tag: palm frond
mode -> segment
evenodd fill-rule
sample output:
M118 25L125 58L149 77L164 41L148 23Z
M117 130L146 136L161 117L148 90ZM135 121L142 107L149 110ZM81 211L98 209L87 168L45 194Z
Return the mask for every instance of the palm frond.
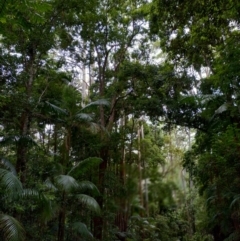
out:
M215 114L220 114L228 110L229 104L227 103L223 103L216 111L215 109Z
M40 201L40 206L39 204L40 210L39 209L40 220L44 223L45 223L49 221L54 218L57 214L59 210L59 206L53 201L48 199L45 195L42 195L42 197Z
M37 197L39 199L41 198L41 194L39 193L40 192L34 189L23 189L21 193L20 194L21 197Z
M92 182L88 181L82 181L78 183L78 185L81 191L82 192L86 190L88 190L92 191L97 194L99 194L99 191L97 187Z
M9 171L4 169L0 169L0 183L8 190L6 191L21 193L23 189L22 190L22 185L20 181L15 174Z
M46 106L50 107L51 110L56 114L62 114L67 115L67 111L66 110L59 107L47 101L45 102Z
M55 185L53 184L49 178L48 177L44 183L46 187L50 190L56 191L57 189Z
M209 101L214 100L219 96L217 95L208 94L204 95L200 94L196 95L194 94L190 94L186 96L183 96L181 99L182 104L183 103L189 104L198 103L199 105L203 105L208 103Z
M55 177L55 181L58 186L62 189L67 192L73 189L79 188L78 187L78 183L72 176L66 175L57 175L59 176Z
M80 202L85 205L88 209L97 213L100 213L100 207L96 200L93 198L87 195L83 194L78 194L77 197Z
M81 235L81 237L89 239L93 239L93 235L92 234L88 229L86 225L87 224L85 224L81 222L76 222L72 224L72 227L75 232Z
M101 99L94 101L88 104L83 108L82 109L82 110L87 108L91 106L101 106L99 105L109 106L110 104L108 100L104 99Z
M93 122L91 122L89 123L90 129L90 131L95 134L101 130L101 126L100 125Z
M80 113L82 112L79 113L75 115L76 119L89 122L92 121L92 115L85 113Z
M10 171L16 176L17 175L15 167L14 167L10 161L4 158L1 158L0 162L6 169Z
M8 215L4 214L0 214L0 230L4 238L4 240L9 241L19 241L24 240L25 233L23 228L21 224L14 218Z
M73 171L77 171L78 173L83 174L93 169L94 168L96 168L102 161L102 159L95 157L92 157L88 158L84 160L79 162L73 167L72 168L68 173L69 176Z

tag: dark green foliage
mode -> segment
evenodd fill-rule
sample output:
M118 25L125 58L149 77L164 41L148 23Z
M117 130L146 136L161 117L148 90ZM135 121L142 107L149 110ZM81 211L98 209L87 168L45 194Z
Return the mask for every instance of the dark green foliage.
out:
M209 1L201 0L185 1L146 0L122 1L89 0L17 1L8 0L0 2L0 202L0 239L8 241L21 240L52 241L83 240L160 241L183 241L238 240L240 233L240 196L239 192L240 170L239 66L240 52L239 18L240 4L236 1ZM160 64L153 63L149 33L153 40L160 36L160 45L165 55ZM180 166L185 149L184 171ZM193 184L197 187L201 198L194 190ZM196 130L195 138L190 127ZM191 148L193 137L196 141ZM189 173L186 179L185 169ZM202 70L207 70L206 77Z

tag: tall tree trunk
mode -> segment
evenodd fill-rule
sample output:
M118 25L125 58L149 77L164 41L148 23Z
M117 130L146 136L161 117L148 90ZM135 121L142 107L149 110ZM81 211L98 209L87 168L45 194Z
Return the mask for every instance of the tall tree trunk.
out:
M99 166L99 170L98 185L101 196L97 197L96 199L101 209L103 208L103 195L105 194L104 191L104 180L105 172L107 168L108 149L108 148L103 146L100 152L100 157L103 161L101 162ZM103 227L104 221L102 216L98 216L93 219L94 224L94 237L98 240L102 240L103 232Z
M19 176L22 183L24 184L26 180L26 175L27 155L28 147L27 138L29 133L30 125L30 105L29 107L30 100L32 96L32 87L35 73L34 66L34 58L35 58L34 54L32 54L29 61L26 65L25 67L27 72L28 72L29 77L27 82L25 86L26 90L27 99L26 100L27 106L24 106L20 119L19 123L19 136L20 134L17 144L17 151L16 170Z
M59 211L58 220L58 236L57 241L64 241L65 229L65 220L66 216L65 199L65 192L63 192L62 197L62 201L61 210Z
M146 216L149 216L149 209L148 204L149 200L148 195L148 185L146 171L146 162L144 157L142 161L143 163L144 179L144 187L145 191L144 206L145 208ZM144 126L145 125L141 124L141 136L144 141ZM142 149L143 148L143 152L145 152L144 148L145 149L143 145Z
M26 111L22 113L20 121L20 130L19 134L20 136L18 141L17 142L17 153L16 170L19 176L21 182L24 184L26 180L26 173L27 155L27 147L26 140L23 140L27 137L29 130L30 118L29 113L30 112Z
M119 204L119 209L116 215L115 220L115 224L118 228L118 232L119 231L116 235L117 236L119 240L124 241L126 240L127 222L128 216L126 204L126 197L122 196L124 197L120 197ZM120 182L123 187L125 186L126 179L125 160L125 143L123 140L121 149L121 153L120 166L119 164L120 169L119 176ZM126 120L125 119L125 115L123 115L121 119L121 124L120 128L124 129ZM126 135L124 134L123 134L124 136Z
M139 120L138 127L138 168L139 176L138 187L139 195L140 205L143 206L143 200L142 183L142 168L141 161L142 163L141 152L141 124Z

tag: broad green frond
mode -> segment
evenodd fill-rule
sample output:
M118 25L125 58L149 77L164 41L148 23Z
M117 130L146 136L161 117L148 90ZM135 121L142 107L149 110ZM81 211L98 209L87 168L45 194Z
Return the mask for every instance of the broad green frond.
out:
M59 207L54 201L50 200L48 200L48 198L43 195L40 201L40 208L39 213L41 221L45 223L49 221L56 216L57 213L59 209Z
M6 191L15 192L22 192L22 185L17 176L13 173L4 169L0 169L0 183L8 190Z
M96 105L99 106L101 105L108 106L110 105L109 101L105 99L100 99L95 101L94 101L88 104L83 108L82 109L82 110L88 108L88 107Z
M81 161L74 166L68 173L68 175L74 171L76 171L81 174L83 174L93 169L94 168L96 168L102 161L102 159L100 158L95 157L91 157L86 159L82 161Z
M86 190L90 190L94 192L95 193L99 194L99 190L98 189L92 182L88 181L80 181L82 182L78 183L79 187L81 190L82 191Z
M220 114L226 111L227 109L228 111L228 106L229 108L228 103L225 103L223 104L216 110L215 109L215 114Z
M90 124L90 129L92 133L97 133L101 128L102 127L97 124L93 122L92 122L88 124Z
M97 213L100 213L100 207L96 200L93 198L87 195L83 194L78 194L80 195L77 195L78 200L88 208L88 209Z
M58 186L60 186L60 188L67 192L73 189L78 188L78 182L72 177L68 175L60 175L56 177L55 176L55 180Z
M4 158L1 158L0 163L1 164L7 169L12 172L15 176L17 175L15 167L14 167L10 161Z
M93 237L92 233L89 231L86 225L87 224L85 224L81 222L77 222L73 223L72 227L74 231L80 234L83 238L92 239Z
M41 198L41 196L39 192L37 190L33 189L23 189L23 191L22 191L20 196L25 197L34 197Z
M78 119L84 121L90 122L91 120L92 122L92 116L90 114L84 113L78 113L77 115L76 113L76 117L75 115L76 119Z
M50 103L47 101L45 102L46 106L50 107L50 108L54 113L58 114L62 114L66 115L67 113L67 111L66 110L59 107L55 105Z
M56 191L57 189L54 184L53 184L49 178L47 179L46 180L44 183L47 188L51 190Z
M3 235L5 241L19 241L24 240L25 233L23 228L21 224L14 218L10 216L4 214L0 214L0 230Z
M231 202L230 207L231 209L236 203L239 204L240 199L240 195L237 195L233 198L235 199Z

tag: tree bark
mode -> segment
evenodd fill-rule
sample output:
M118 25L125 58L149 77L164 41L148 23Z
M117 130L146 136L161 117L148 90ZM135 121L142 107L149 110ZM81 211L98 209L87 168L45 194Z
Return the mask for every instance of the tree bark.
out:
M16 170L19 176L21 182L24 184L26 180L26 172L27 152L27 148L26 139L24 142L24 140L27 136L29 131L30 119L30 117L28 111L26 111L22 113L20 121L20 127L19 138L17 142L17 153Z
M17 151L16 170L19 176L21 182L24 184L26 180L27 158L28 145L26 137L27 138L28 137L30 126L30 121L31 113L29 104L32 96L32 87L34 79L35 72L34 65L35 54L34 53L35 48L33 44L32 48L33 50L30 54L30 58L28 62L26 62L25 66L25 70L28 74L29 76L28 80L25 85L26 93L26 106L25 106L20 118L19 125L19 137L17 141Z
M141 161L142 163L141 152L141 125L139 120L138 127L138 166L139 178L138 187L139 195L140 205L143 206L143 200L142 183L142 168Z
M119 204L119 209L116 215L115 220L115 224L117 227L119 232L115 235L117 236L119 240L124 241L126 240L127 223L128 217L126 201L124 196L122 197L120 197ZM126 181L125 178L126 180L125 159L125 142L122 143L121 152L121 157L119 166L120 168L119 174L119 179L122 186L124 187ZM123 115L121 119L121 127L122 129L125 128L125 123L126 123L125 119L125 115Z
M56 240L60 241L64 241L65 229L65 220L66 216L65 203L65 194L63 191L62 198L62 206L60 212L59 210L58 221L58 239Z

